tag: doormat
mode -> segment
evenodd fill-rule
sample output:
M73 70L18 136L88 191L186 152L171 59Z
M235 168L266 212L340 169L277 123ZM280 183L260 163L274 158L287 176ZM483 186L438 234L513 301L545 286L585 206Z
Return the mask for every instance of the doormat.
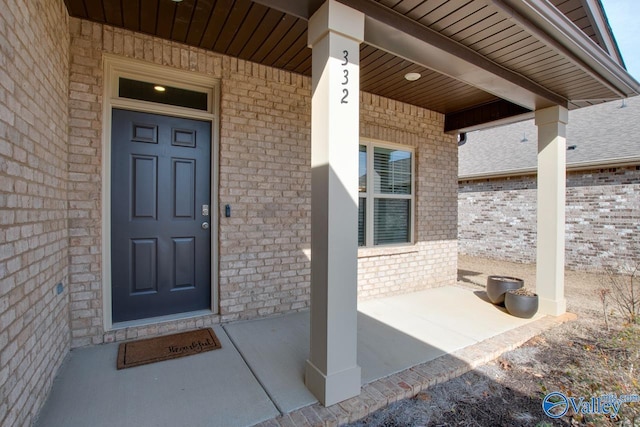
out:
M120 344L118 351L117 368L118 370L142 365L196 354L222 348L219 340L211 328L206 328L153 338L139 340Z

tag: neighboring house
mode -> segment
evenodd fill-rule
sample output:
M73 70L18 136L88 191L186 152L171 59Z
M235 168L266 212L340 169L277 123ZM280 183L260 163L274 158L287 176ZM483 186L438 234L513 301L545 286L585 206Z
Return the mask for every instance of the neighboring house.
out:
M172 0L0 0L0 32L0 425L30 425L70 349L311 308L311 343L305 382L323 404L335 403L360 393L360 370L356 362L357 299L409 292L455 283L457 259L457 133L535 112L539 133L551 148L538 154L543 161L539 202L553 221L537 224L542 247L561 247L562 236L553 225L564 212L562 200L551 196L565 185L556 173L564 161L555 148L563 144L567 110L640 94L640 85L627 73L599 2L578 0L543 2L504 0L498 2L331 0L254 1ZM565 311L561 255L550 249L537 263L549 277L538 288L542 313L557 315ZM364 154L358 169L358 145Z
M598 270L609 268L619 269L628 264L640 262L640 96L623 101L614 101L570 112L567 128L566 240L566 266L573 269ZM465 144L459 147L459 230L458 237L459 251L466 254L522 262L536 262L536 172L537 134L533 120L470 133Z

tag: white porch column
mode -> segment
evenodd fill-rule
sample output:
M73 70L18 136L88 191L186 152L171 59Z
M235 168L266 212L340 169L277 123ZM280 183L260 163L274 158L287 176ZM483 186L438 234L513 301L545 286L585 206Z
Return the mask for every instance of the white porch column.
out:
M308 42L312 50L312 96L311 141L312 145L311 244L311 309L310 354L306 364L305 384L324 406L328 406L360 394L361 371L357 363L357 228L358 194L359 98L359 46L364 36L364 15L334 0L328 0L309 20Z
M563 314L566 310L566 302L564 294L565 227L566 156L566 125L568 121L568 113L566 108L559 106L555 106L535 111L535 122L538 128L537 217L537 249L536 290L539 296L540 310L543 314L558 315Z

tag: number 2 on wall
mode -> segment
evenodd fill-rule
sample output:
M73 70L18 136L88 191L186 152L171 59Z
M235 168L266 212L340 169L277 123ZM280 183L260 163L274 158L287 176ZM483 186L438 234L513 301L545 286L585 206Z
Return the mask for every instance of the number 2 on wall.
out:
M342 105L343 104L347 104L348 103L347 98L349 94L348 89L343 89L342 91L344 95L343 96L341 100Z

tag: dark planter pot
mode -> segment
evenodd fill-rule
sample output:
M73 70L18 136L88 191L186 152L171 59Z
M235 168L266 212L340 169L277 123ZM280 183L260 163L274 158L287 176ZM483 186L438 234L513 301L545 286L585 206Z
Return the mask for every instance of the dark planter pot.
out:
M534 316L538 309L538 295L521 295L508 291L505 295L505 308L511 315L522 318L530 318Z
M512 277L492 275L487 278L486 292L489 299L493 304L500 304L504 302L505 296L504 294L509 290L523 288L524 280Z

